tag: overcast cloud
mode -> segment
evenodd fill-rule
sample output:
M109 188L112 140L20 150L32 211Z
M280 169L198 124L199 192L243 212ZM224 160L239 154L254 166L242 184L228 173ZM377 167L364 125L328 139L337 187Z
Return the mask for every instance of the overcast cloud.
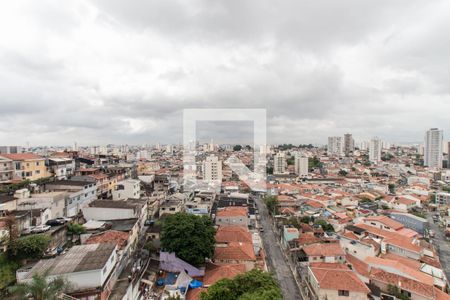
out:
M450 1L409 0L363 1L277 1L253 0L133 1L113 0L91 1L15 1L2 1L0 8L0 144L63 145L77 141L79 145L115 143L131 144L181 142L183 108L266 108L268 116L268 143L325 143L327 136L352 132L358 141L375 135L392 142L408 142L421 141L426 130L431 127L443 128L446 140L450 129ZM220 127L216 140L232 136L237 140L235 127L231 136ZM248 136L249 128L243 128L243 135Z

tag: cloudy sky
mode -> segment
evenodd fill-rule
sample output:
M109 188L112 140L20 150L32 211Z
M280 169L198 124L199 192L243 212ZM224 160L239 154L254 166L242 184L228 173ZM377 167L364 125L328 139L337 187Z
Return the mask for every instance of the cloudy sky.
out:
M134 144L180 142L182 138L182 110L188 108L267 108L268 137L269 143L325 143L327 136L352 132L358 141L376 135L388 141L411 142L422 140L425 129L436 127L444 129L444 138L449 139L450 123L450 1L381 0L367 1L278 1L252 0L132 1L114 0L92 1L14 1L2 1L0 8L0 144L63 145L77 141L79 145L114 143ZM215 140L235 138L240 129L220 129ZM241 124L245 136L249 129Z

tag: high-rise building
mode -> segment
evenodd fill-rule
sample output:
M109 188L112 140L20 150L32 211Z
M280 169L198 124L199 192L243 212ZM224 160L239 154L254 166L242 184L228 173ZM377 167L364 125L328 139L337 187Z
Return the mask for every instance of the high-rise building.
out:
M300 153L296 153L295 156L294 161L295 173L300 177L306 177L308 174L308 157L307 157Z
M353 134L348 133L344 135L344 153L347 157L352 155L354 150L354 141L352 135Z
M204 162L203 166L204 174L204 180L211 182L211 181L220 182L222 181L222 161L219 160L217 156L213 155L209 155Z
M283 152L278 152L274 157L274 165L273 174L284 174L286 171L286 162L285 153Z
M337 136L333 137L328 137L328 146L327 150L328 156L342 156L343 152L343 144L342 137L338 137Z
M442 168L443 152L442 146L443 138L443 131L436 128L432 128L425 133L424 149L424 165L433 168L438 168L438 169Z
M374 137L370 140L369 147L369 160L374 163L376 164L381 161L381 156L382 142L378 137Z
M0 146L0 154L11 154L22 153L22 147L20 146Z

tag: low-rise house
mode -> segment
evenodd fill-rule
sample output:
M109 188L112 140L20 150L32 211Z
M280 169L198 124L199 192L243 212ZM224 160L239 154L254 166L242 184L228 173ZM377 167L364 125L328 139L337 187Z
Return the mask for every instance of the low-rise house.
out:
M231 279L238 275L246 272L246 267L242 264L234 264L220 265L209 263L206 266L205 275L203 279L203 286L208 287L212 285L218 281L226 278Z
M216 246L213 258L213 262L220 265L223 264L241 264L245 265L246 271L248 271L254 268L256 264L256 257L252 243L242 242L230 242L226 244L220 244L216 245Z
M140 181L135 179L127 179L116 183L115 188L112 192L112 199L115 200L120 200L124 199L133 198L137 199L140 198Z
M286 226L283 227L282 243L284 247L288 247L289 243L292 241L297 240L299 237L299 231L297 228Z
M183 194L179 193L177 193L169 196L162 200L162 201L159 206L159 214L160 216L173 214L184 211L184 202L185 198Z
M376 287L372 289L374 296L381 297L393 294L389 291L390 287L396 287L400 293L412 300L428 300L449 299L449 296L431 285L393 273L387 272L381 269L372 269L370 275L370 285Z
M404 228L404 225L386 216L371 216L363 219L363 223L366 224L385 230L393 232L395 232Z
M42 208L49 208L51 211L51 218L65 217L66 207L65 207L68 194L63 191L58 191L54 192L35 193L31 194L26 198L17 198L17 210L26 210Z
M74 160L70 158L60 157L49 157L51 158L47 158L46 163L48 170L49 174L53 175L55 178L59 180L66 179L70 178L74 173L75 169L75 162Z
M391 212L390 217L396 221L404 225L404 227L408 228L417 232L422 235L428 230L429 226L428 221L425 219L414 215L409 213L395 212Z
M310 263L315 262L321 262L334 263L339 262L341 263L345 261L345 252L341 247L339 243L320 243L316 244L311 244L303 247L300 252L300 260L305 261Z
M92 202L86 207L82 209L84 218L88 220L100 220L102 221L115 220L137 218L145 223L147 211L146 208L147 205L145 200L135 199L128 199L126 200L115 201L109 200L96 200Z
M218 209L216 215L216 225L221 226L234 225L248 227L249 223L248 218L248 210L246 207L234 206L229 206L231 207L226 207Z
M380 241L381 249L381 253L388 253L390 252L401 256L408 257L414 259L420 259L424 252L422 247L420 247L419 242L416 238L411 238L400 234L395 232L391 232L386 230L380 229L376 227L361 223L354 226L362 230L361 234L369 236L376 239Z
M41 260L30 269L19 269L17 272L17 280L19 283L31 281L34 274L45 274L50 279L60 276L65 277L73 286L73 291L69 294L78 299L89 299L99 297L99 299L107 299L115 282L112 279L111 275L114 271L117 261L116 244L90 244L88 245L74 246L65 254L52 259Z
M80 212L83 207L85 207L94 200L96 199L96 183L87 181L63 180L51 182L45 185L46 190L51 191L65 191L68 193L68 197L66 199L66 211L65 215L69 217L75 216Z
M348 299L367 300L370 289L360 280L356 274L345 265L336 263L311 263L308 269L308 290L314 295L313 299Z
M339 242L341 246L347 253L352 255L361 260L363 260L367 257L371 257L376 256L380 253L381 246L373 240L369 238L361 238L356 235L350 231L346 231L346 232L339 234Z

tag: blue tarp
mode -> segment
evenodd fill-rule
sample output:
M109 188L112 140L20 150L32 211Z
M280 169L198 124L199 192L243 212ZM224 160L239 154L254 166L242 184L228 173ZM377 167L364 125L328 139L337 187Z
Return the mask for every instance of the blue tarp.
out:
M200 281L194 279L194 280L191 281L189 285L189 288L193 289L202 287L203 285L204 284Z

